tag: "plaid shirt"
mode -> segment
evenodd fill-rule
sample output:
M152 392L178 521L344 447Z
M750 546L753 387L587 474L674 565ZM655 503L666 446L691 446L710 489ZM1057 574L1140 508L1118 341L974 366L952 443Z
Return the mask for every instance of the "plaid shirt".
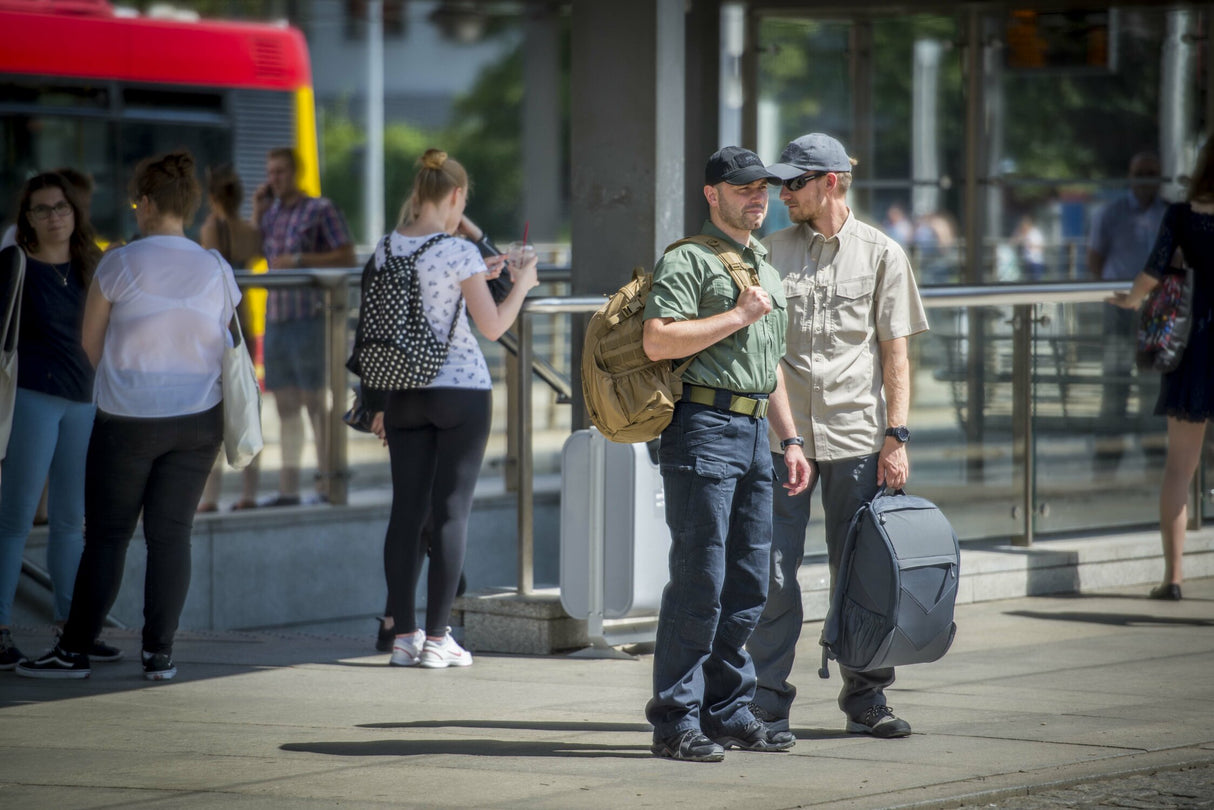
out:
M323 253L332 251L353 242L343 218L330 201L322 197L301 196L293 206L285 207L277 199L262 217L259 224L263 237L263 251L268 263L279 256L290 256L299 253ZM318 290L307 288L269 290L267 302L267 321L274 323L316 317L322 312L322 294Z

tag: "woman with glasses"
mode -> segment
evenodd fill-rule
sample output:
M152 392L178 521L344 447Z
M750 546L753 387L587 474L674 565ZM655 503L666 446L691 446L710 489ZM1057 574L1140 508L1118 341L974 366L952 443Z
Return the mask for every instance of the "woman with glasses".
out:
M142 664L146 680L161 681L176 675L171 649L188 590L191 570L190 540L195 510L223 437L221 361L229 341L228 326L240 296L229 263L186 237L184 231L200 205L201 191L191 154L182 150L142 161L130 187L141 238L104 255L89 289L82 332L84 349L96 369L96 417L86 459L86 540L67 621L58 644L41 658L18 665L17 675L41 678L85 678L91 674L92 647L121 586L127 547L141 515L147 549L142 638Z
M93 394L94 373L82 345L82 326L87 290L101 254L77 191L62 175L50 171L27 180L20 194L16 227L17 246L26 253L26 273L20 311L17 387L12 430L0 474L0 670L12 670L24 657L11 638L10 623L25 543L49 474L47 565L52 583L54 619L60 625L68 616L73 585L83 545L85 458L94 417ZM95 641L87 650L95 660L112 661L121 658L121 651Z

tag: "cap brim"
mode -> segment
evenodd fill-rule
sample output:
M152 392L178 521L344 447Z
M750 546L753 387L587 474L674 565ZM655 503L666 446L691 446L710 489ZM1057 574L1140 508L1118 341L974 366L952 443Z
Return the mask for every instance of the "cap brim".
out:
M748 166L728 172L723 178L721 182L725 182L733 185L745 185L760 179L765 179L770 180L775 177L764 167L760 166Z
M767 171L776 177L781 180L789 180L802 175L810 170L787 163L776 163L767 167Z

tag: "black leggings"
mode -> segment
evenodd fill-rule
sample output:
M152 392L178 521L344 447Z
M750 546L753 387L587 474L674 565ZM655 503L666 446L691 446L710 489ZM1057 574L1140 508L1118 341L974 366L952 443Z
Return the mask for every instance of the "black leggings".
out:
M435 388L391 392L383 415L391 462L393 493L391 514L385 539L384 562L390 610L398 634L408 634L418 627L415 607L417 586L423 554L423 530L429 515L433 526L433 537L429 539L430 561L427 584L426 635L441 636L445 633L463 565L469 515L489 433L492 403L490 390Z

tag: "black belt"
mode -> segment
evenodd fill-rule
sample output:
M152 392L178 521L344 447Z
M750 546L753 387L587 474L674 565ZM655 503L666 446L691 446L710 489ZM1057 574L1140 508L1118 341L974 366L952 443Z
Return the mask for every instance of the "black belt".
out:
M682 400L760 419L765 418L769 408L769 401L766 394L745 395L722 389L689 384L684 384Z

